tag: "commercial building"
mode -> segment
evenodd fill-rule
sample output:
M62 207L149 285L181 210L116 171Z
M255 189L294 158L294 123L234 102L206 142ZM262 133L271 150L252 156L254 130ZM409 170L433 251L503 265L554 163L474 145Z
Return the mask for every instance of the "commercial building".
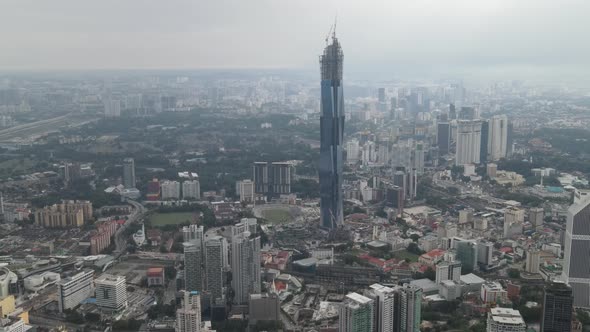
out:
M540 207L538 208L533 208L529 209L529 222L537 229L541 228L543 226L544 220L544 209Z
M524 217L525 215L524 210L514 207L510 207L505 210L504 215L503 236L506 238L511 237L515 235L522 234L523 229Z
M120 311L127 307L127 296L126 281L124 276L119 276L107 274L104 274L95 280L96 294L96 305L103 310L112 311Z
M461 120L457 122L457 139L456 146L455 165L480 164L481 133L481 121L475 121Z
M125 158L123 161L123 184L125 188L135 188L136 186L135 169L134 159L132 158Z
M247 304L249 300L249 294L257 294L261 293L261 284L260 267L261 263L260 256L260 236L252 237L249 226L243 223L240 223L232 227L231 254L231 261L232 279L231 283L234 294L234 304Z
M88 201L62 201L61 203L47 206L42 209L36 210L34 214L36 224L48 228L64 228L81 227L84 223L86 221L90 220L93 216L93 212L92 203Z
M342 189L343 135L345 119L342 76L343 72L343 53L338 39L333 34L331 44L327 45L320 57L321 73L321 90L320 143L319 177L320 187L320 220L321 226L327 229L332 229L343 223L343 194Z
M508 298L507 297L507 291L503 289L502 285L497 282L487 281L481 285L480 297L483 302L487 304L494 303L502 303L507 302Z
M460 239L453 239L454 245L456 249L456 259L462 264L462 268L467 271L471 271L475 270L478 266L477 265L478 254L477 253L477 244L472 241Z
M163 181L161 184L161 198L164 200L178 200L180 197L181 191L181 187L179 182L177 181Z
M65 310L74 308L80 304L80 303L93 295L94 291L94 285L93 280L94 272L91 270L87 270L68 277L62 278L58 283L58 287L57 291L59 312L64 312Z
M249 305L248 303L249 311L249 324L253 325L260 321L275 321L275 322L280 320L280 300L278 295L273 293L269 294L265 293L263 294L250 294Z
M517 310L506 308L492 308L488 314L487 325L487 332L526 332L526 325L519 311Z
M228 245L224 237L216 236L205 240L205 259L206 273L205 278L206 290L208 291L214 304L218 303L223 304L224 294L224 272L227 267Z
M440 283L440 295L444 298L449 301L454 300L460 297L461 295L461 286L457 283L451 280L445 280Z
M165 284L165 272L164 268L160 267L153 267L147 269L146 274L148 287L157 286L164 286Z
M562 278L567 284L571 286L574 297L574 307L590 308L590 260L588 260L588 252L590 252L590 212L590 197L586 196L568 208L565 236L565 247L563 272Z
M539 273L540 257L540 251L536 249L532 249L527 251L525 266L525 271L529 273Z
M444 281L449 280L456 282L460 282L461 270L461 262L449 262L445 261L440 263L436 267L436 284L439 284Z
M440 155L445 155L450 152L451 140L451 128L449 122L442 122L437 124L437 141Z
M573 299L574 300L571 287L564 283L558 283L554 282L544 287L543 300L543 308L541 326L541 331L548 332L557 332L570 331L572 328Z
M239 197L241 203L242 202L251 203L255 201L255 199L254 182L250 180L242 180L237 182L236 187L236 191Z
M374 324L374 301L371 299L357 293L348 293L346 296L339 309L339 332L373 332Z
M493 247L493 243L489 242L479 241L477 244L477 263L486 266L488 266L492 264L494 245Z
M183 300L182 307L176 311L176 325L175 332L199 332L201 329L201 304L200 293L196 291L183 291Z
M194 199L198 201L201 197L200 188L200 182L197 180L187 180L182 183L182 191L183 199L188 200Z

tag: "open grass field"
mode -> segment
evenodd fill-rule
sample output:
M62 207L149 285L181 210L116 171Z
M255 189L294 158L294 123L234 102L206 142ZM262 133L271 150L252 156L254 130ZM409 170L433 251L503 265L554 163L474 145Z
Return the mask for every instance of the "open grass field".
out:
M261 211L262 216L271 223L275 224L278 223L282 223L294 221L289 211L282 209L278 208L276 209L268 209Z
M181 224L181 223L192 222L195 218L196 214L189 212L173 212L171 213L154 213L149 216L149 221L151 225L155 227L159 226Z
M401 251L397 251L393 252L393 256L396 258L400 259L404 259L408 258L410 261L411 262L417 262L419 257L419 256L413 253L411 253L406 250L399 250Z

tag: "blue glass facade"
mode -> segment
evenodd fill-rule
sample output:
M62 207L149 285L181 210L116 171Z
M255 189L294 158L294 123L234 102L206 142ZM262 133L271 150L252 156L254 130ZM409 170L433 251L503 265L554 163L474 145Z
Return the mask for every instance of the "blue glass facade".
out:
M332 43L325 48L324 53L320 58L322 80L321 85L321 109L320 124L321 136L319 170L321 217L321 226L328 229L332 229L342 224L343 218L342 170L343 156L344 104L343 98L342 77L342 67L343 53L337 39L333 36Z

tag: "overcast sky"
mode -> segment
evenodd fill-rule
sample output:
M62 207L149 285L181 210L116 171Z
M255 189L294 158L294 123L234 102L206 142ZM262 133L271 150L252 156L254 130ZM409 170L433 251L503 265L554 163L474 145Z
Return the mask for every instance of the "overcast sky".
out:
M586 71L590 66L590 18L590 0L361 0L77 0L1 0L0 8L0 69L203 68L257 68L262 67L315 68L327 33L337 13L337 32L345 51L345 66L355 71L408 71L419 69L424 71L448 68L476 69L482 71L539 68Z

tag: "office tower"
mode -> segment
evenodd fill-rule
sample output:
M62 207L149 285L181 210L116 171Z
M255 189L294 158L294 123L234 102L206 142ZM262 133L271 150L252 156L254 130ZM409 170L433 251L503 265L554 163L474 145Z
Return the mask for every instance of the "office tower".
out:
M202 246L204 239L204 226L200 226L196 224L190 224L192 225L185 226L182 228L183 238L183 242L193 242L197 244L200 248Z
M456 158L455 163L456 165L479 164L480 160L481 136L481 121L474 121L460 120L457 124Z
M183 291L183 300L182 307L176 311L176 325L175 332L199 332L201 329L201 304L200 293L196 291Z
M71 309L79 305L83 301L92 296L94 289L93 279L94 273L92 270L86 270L62 279L57 284L58 305L60 313L63 313L66 309Z
M437 142L439 149L440 156L441 155L445 155L449 153L450 149L451 136L450 134L451 130L450 125L448 122L442 122L437 124Z
M535 249L534 249L527 251L527 253L525 265L525 271L529 273L539 273L540 257L540 251Z
M234 304L247 304L249 299L249 294L257 294L261 292L260 259L260 237L258 236L251 238L251 233L246 225L240 223L232 228L231 259L232 280L231 284L234 292Z
M512 122L508 121L507 128L507 149L506 154L507 156L511 156L513 152L514 145L513 138L513 134L514 136L513 130L514 130Z
M590 308L590 261L587 256L590 251L590 198L587 196L570 206L568 210L565 237L565 252L564 257L565 261L563 267L562 278L572 289L574 296L574 307Z
M136 186L135 171L134 159L132 158L125 158L123 161L123 184L125 188L135 188Z
M237 195L239 196L240 202L242 202L251 203L255 201L254 182L250 180L242 180L237 182Z
M473 107L461 107L461 108L458 115L458 119L463 120L475 120L479 118L479 113L477 109Z
M385 88L378 88L378 102L381 103L385 103Z
M359 141L355 138L352 139L346 143L346 161L351 164L356 164L359 160L360 150Z
M474 242L470 241L463 240L455 241L456 253L456 259L461 262L463 268L467 271L473 271L477 266L477 257L478 259L477 250L477 246Z
M261 194L265 195L269 198L276 197L281 194L289 194L291 191L291 164L287 162L274 162L270 163L266 162L255 162L253 166L254 190L255 194Z
M452 120L457 119L456 108L454 104L452 103L450 104L449 105L449 120Z
M196 241L190 242L183 242L184 252L184 265L185 287L186 291L199 291L199 292L203 290L203 264L202 245Z
M340 45L334 33L332 37L332 43L325 48L320 58L321 70L321 93L320 142L319 178L320 186L320 221L322 228L333 229L343 223L342 177L342 159L344 120L344 106L342 76L343 68L343 53Z
M480 162L483 163L487 163L488 159L489 149L488 144L489 146L489 132L490 134L489 125L490 127L489 121L485 120L482 121L481 130L480 155Z
M573 297L572 288L564 283L558 282L554 282L544 287L543 300L543 308L541 324L541 331L546 332L558 332L571 331L572 327Z
M367 297L372 298L375 304L373 309L374 311L374 327L376 332L390 332L397 331L395 324L399 324L399 316L400 310L396 310L396 306L399 301L399 293L396 289L377 284L372 284L368 292ZM396 318L396 313L398 317Z
M248 303L249 313L249 325L254 325L258 322L277 322L281 319L280 316L280 300L278 295L273 293L265 293L261 294L250 294L249 305Z
M373 332L374 322L374 315L373 311L374 301L371 299L362 295L353 292L346 295L346 297L341 304L339 311L339 332Z
M503 236L506 238L511 237L515 235L522 234L523 229L524 217L524 210L514 207L506 208L504 213L504 217Z
M198 200L201 198L200 189L200 182L197 180L187 180L182 183L182 191L183 199L187 200L189 199L193 199Z
M107 274L104 274L95 280L96 294L96 302L97 306L104 310L119 311L127 307L127 296L126 281L124 276L119 276Z
M458 283L460 281L461 271L461 262L454 261L452 262L447 262L445 261L440 263L436 267L436 284L440 284L443 281L450 280Z
M526 332L526 324L523 319L519 311L514 309L506 308L493 308L488 312L487 325L487 332Z
M492 261L493 253L494 246L493 248L493 244L494 243L481 241L477 243L477 252L478 256L477 261L478 264L481 264L486 266L491 265Z
M121 113L121 104L119 100L114 100L110 98L107 98L104 102L104 111L105 117L120 117Z
M177 181L163 181L161 184L161 198L164 200L176 200L180 198L180 183Z
M400 298L401 302L400 331L405 332L420 332L421 311L422 290L416 286L405 284L401 288L401 296Z
M205 251L206 281L205 279L206 289L210 294L214 303L218 302L223 303L223 297L224 293L223 290L224 284L223 271L225 267L224 263L227 261L227 243L224 237L216 236L205 240Z
M544 209L542 208L533 208L529 209L529 220L533 227L537 228L537 229L542 227L544 222Z
M490 160L494 161L498 160L507 156L508 135L508 120L506 115L497 115L492 117L489 121L489 126L488 153L490 157Z

